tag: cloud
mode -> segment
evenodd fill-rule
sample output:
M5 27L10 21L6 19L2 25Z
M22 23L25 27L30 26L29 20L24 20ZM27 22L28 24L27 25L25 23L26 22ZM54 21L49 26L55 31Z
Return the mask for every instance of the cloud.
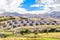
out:
M49 12L50 9L46 7L46 9L45 7L43 11L36 11L38 10L34 11L28 11L28 13L35 14L43 14L47 12Z
M41 5L35 4L33 5L29 6L31 7L39 7Z
M44 6L44 10L37 11L33 11L30 13L33 13L40 14L38 13L43 14L47 12L51 11L51 9L49 8L51 4L51 1L49 0L42 0L40 1L41 0L36 0L38 2L37 3L30 6L31 7L37 7ZM38 4L39 1L41 2L39 3Z
M18 8L18 6L24 1L22 0L0 0L0 14L2 12L6 12L4 11L9 12L15 12L13 11L19 12L20 11L21 12L26 10L22 8Z
M27 11L26 9L23 8L18 8L19 5L21 6L20 4L25 1L24 0L0 0L0 13L2 13L2 12L18 12L18 13L23 13L24 14L24 13L31 13L31 14L42 14L51 11L51 10L55 10L55 9L57 10L60 9L60 6L59 6L60 4L57 5L57 2L55 3L52 0L41 0L42 3L47 3L48 5L45 5L45 7L43 11L40 10L40 11L38 11L36 10L36 11ZM31 5L31 7L39 7L39 6L44 6L38 3L39 1L37 1L37 4ZM52 9L50 9L50 6ZM55 5L54 5L55 4Z

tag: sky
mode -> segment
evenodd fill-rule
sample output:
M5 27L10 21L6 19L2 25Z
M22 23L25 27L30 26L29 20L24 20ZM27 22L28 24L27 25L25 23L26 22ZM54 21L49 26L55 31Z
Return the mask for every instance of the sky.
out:
M0 0L0 14L4 12L17 12L21 14L21 13L24 14L28 13L33 14L43 14L54 10L58 11L57 10L59 11L60 9L60 5L59 7L60 3L60 0Z
M42 6L37 6L39 7L34 6L36 7L31 7L31 5L36 4L35 0L25 0L24 2L19 5L23 5L18 7L24 8L28 11L30 11L41 10L39 11L44 10L44 5L46 5L41 3Z

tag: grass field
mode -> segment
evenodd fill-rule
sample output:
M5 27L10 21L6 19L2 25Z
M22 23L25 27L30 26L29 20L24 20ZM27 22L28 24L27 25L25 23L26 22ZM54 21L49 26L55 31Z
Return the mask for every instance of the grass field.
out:
M11 37L7 38L1 38L0 40L58 40L60 39L52 38L27 38L15 37Z
M0 29L0 33L8 35L8 37L4 38L0 38L0 40L60 40L60 32L52 32L54 33L51 32L47 34L48 33L39 33L36 35L32 33L23 35L19 34L14 35L10 32L5 32L1 30ZM43 28L46 27L50 26L51 28L53 26L54 29L55 27L55 25L43 25L45 26L41 25ZM25 28L27 29L32 28L36 28L34 27L20 27L22 28L26 29ZM60 25L56 26L56 27L60 27ZM39 28L41 26L36 27ZM19 28L19 27L17 28L18 30ZM12 29L15 30L17 29ZM36 37L35 38L35 36L36 36Z
M17 36L11 36L10 36L6 38L0 38L0 40L60 40L60 33L59 32L55 33L56 32L52 33L47 33L49 34L45 33L40 33L36 35L31 33L32 34L26 34L22 36L23 35L17 34ZM11 35L11 33L7 33L5 34L10 34ZM34 37L35 36L37 37Z

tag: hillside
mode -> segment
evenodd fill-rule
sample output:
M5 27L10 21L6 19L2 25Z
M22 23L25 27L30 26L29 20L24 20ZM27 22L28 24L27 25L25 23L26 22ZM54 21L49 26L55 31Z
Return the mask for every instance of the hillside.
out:
M24 17L17 16L19 17L13 16L0 16L0 39L3 40L4 39L5 40L9 39L10 40L13 39L11 40L16 40L14 39L19 40L21 39L26 40L24 39L22 38L27 38L25 39L27 40L28 37L29 39L33 40L34 37L34 39L37 38L35 39L40 38L38 40L41 38L43 40L44 37L44 39L45 40L45 37L47 39L49 36L49 39L53 40L50 38L54 37L53 38L53 39L54 40L57 39L55 38L60 39L60 32L59 34L60 30L60 19L52 18L46 18L48 19L41 17L43 18L29 18L24 16ZM51 36L52 34L53 36ZM58 38L58 36L59 36L59 37ZM11 38L12 39L10 39L10 38ZM47 35L47 36L46 36L46 35Z
M49 18L45 19L47 18L34 18L22 17L9 16L1 16L0 21L1 21L0 24L0 28L8 31L8 30L12 30L11 29L15 31L14 29L18 29L22 27L25 28L23 27L30 28L32 27L32 29L36 29L33 27L40 28L41 26L41 29L44 29L50 26L51 29L52 25L54 29L56 24L57 26L58 24L58 28L60 24L60 19ZM34 20L33 21L33 19L34 19ZM45 26L46 26L46 27L45 28Z

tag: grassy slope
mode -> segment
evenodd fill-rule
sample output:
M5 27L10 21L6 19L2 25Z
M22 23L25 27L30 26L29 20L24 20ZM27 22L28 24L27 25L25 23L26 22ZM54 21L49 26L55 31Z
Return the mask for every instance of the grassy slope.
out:
M1 30L0 33L2 33L10 36L6 38L0 38L0 40L60 40L60 33L47 33L49 34L45 33L40 33L36 36L40 36L37 38L33 38L21 37L13 37L14 35L12 33L8 32L1 32L5 30ZM57 26L53 25L39 25L41 26L37 26L37 27L39 28L40 27L44 27L42 28L47 27L55 27L53 28L58 27L60 27L60 25ZM28 28L26 29L31 28L35 28L36 26L34 26L35 27L30 26L28 27L27 25L26 27L22 27L21 28ZM36 35L33 34L27 34L23 36L29 36L31 37ZM14 30L19 29L20 27L19 27L17 28L11 30ZM31 17L31 20L39 20L35 18L36 19L32 19ZM16 35L18 36L22 36L23 35ZM19 21L19 18L15 18L18 19ZM3 19L5 18L0 18ZM7 19L7 18L6 17L6 19ZM60 19L59 18L59 20L60 20ZM4 21L3 22L4 24Z
M9 38L1 38L0 40L58 40L60 39L48 38L26 38L14 37L13 38L11 37Z
M20 37L15 37L11 36L6 38L0 38L0 40L60 40L60 33L47 33L49 34L43 33L42 34L40 33L38 34L36 35L38 36L40 36L38 38L34 38L24 37L25 36L31 36L29 37L34 36L36 36L33 34L29 34L23 35L22 38L20 34Z
M37 26L23 26L12 29L12 30L21 29L19 28L23 29L27 29L34 28L32 29L39 28L48 28L48 27L52 28L56 28L60 27L60 25L39 25Z

